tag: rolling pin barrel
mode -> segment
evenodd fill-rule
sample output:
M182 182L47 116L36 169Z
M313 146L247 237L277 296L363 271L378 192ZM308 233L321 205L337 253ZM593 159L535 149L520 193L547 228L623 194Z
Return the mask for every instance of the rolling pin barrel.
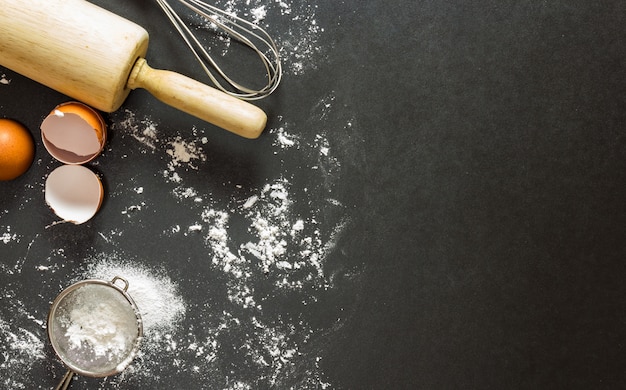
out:
M137 58L145 56L148 46L148 34L146 30L132 22L83 0L0 0L0 63L10 69L64 94L81 101L102 111L111 112L118 109L131 90L126 86L128 77Z
M185 112L247 138L257 138L264 129L267 118L264 112L256 106L239 100L206 85L173 72L157 70L148 67L144 59L148 48L148 33L143 27L84 0L0 0L0 64L12 70L64 94L105 112L112 112L119 108L132 89L145 88L161 101Z

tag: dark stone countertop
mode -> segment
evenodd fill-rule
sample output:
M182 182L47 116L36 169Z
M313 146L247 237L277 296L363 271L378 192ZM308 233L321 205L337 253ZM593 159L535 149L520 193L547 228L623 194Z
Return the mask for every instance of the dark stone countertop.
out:
M275 94L256 103L268 113L269 123L259 140L246 140L163 105L144 91L133 91L120 110L105 116L110 137L103 153L88 165L103 181L106 196L98 214L84 225L62 224L43 202L46 176L60 164L45 152L38 126L53 106L71 99L0 67L0 117L18 119L32 131L37 147L34 165L21 178L0 185L0 388L53 388L65 371L46 339L46 317L54 296L71 283L90 277L126 276L144 317L146 332L141 354L123 374L105 379L77 378L71 388L293 389L613 389L626 387L624 333L626 322L626 201L626 42L624 35L626 9L622 2L552 1L375 1L361 2L216 2L246 18L257 17L282 48L284 80ZM151 38L147 59L152 66L207 80L154 2L93 1L147 28ZM251 61L232 41L210 38L213 52L234 77L248 78ZM194 19L195 31L204 28Z

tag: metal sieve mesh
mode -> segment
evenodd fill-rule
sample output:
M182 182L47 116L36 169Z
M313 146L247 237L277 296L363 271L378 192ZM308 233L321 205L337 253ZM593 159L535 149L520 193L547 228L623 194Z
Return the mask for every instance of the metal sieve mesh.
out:
M128 282L118 276L110 282L99 280L87 280L74 284L63 291L53 302L48 319L48 334L52 345L57 355L72 372L82 375L94 377L103 377L117 374L128 366L138 351L143 332L141 318L137 308L131 297L127 294ZM117 286L118 281L124 283L124 288Z

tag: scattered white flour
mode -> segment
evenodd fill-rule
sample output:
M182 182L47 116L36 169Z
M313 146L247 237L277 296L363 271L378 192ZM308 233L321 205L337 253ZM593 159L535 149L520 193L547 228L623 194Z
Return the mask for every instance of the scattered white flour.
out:
M158 140L157 123L148 118L144 118L140 120L136 117L135 113L127 109L123 111L124 116L116 119L111 125L110 131L123 133L121 135L130 135L139 142L142 146L140 153L155 152L160 145L157 145Z
M129 293L135 301L142 317L145 335L139 356L121 375L103 380L101 388L117 389L176 385L179 377L196 384L192 388L245 389L272 388L325 389L332 387L321 368L318 341L326 335L307 315L306 308L336 286L326 261L348 223L344 205L333 197L333 184L341 179L341 163L336 155L337 147L327 136L335 125L331 120L334 97L330 95L322 98L309 123L296 123L278 116L278 126L266 129L276 161L275 169L252 186L242 183L224 183L224 188L215 189L215 182L207 184L203 177L212 167L210 151L214 148L205 134L197 129L166 129L152 118L126 109L111 115L111 131L116 134L117 142L130 142L137 153L155 157L154 171L137 172L129 183L110 190L116 197L110 204L129 199L117 212L125 215L123 223L94 233L94 239L111 251L102 251L100 246L93 246L102 254L77 261L75 254L62 248L52 249L49 257L20 265L46 280L49 274L73 272L75 281L91 278L110 280L117 275L129 281ZM326 54L319 43L325 29L317 23L317 5L287 0L217 1L216 5L265 27L279 46L286 75L298 76L317 67ZM0 319L0 338L8 347L0 359L0 379L0 388L31 388L30 368L34 364L43 365L46 359L44 315L9 309L2 310L11 317ZM172 243L172 249L161 256L177 256L191 245L198 258L168 260L166 269L142 260L133 261L118 253L136 250L126 238L142 226L131 217L157 210L151 202L154 190L173 199L167 206L168 221L156 230L154 241ZM20 243L20 237L7 227L6 233L0 232L0 244ZM177 279L181 270L197 276L197 280ZM162 185L156 189L145 184L162 177ZM184 294L194 294L193 305ZM279 22L282 34L275 34Z
M228 0L214 4L229 13L246 19L257 24L266 23L264 27L276 42L282 59L284 72L295 75L301 75L310 69L316 69L320 61L324 59L323 49L319 42L319 38L324 32L324 28L317 24L317 5L309 2L302 2L278 0L269 1L259 0L248 0L244 3L234 0ZM273 33L272 24L281 23L282 28L286 28L287 32L279 35ZM220 39L225 43L226 48L222 54L225 55L230 44L230 39L225 35L220 35ZM214 29L214 25L207 23L206 28Z
M173 190L173 194L180 199L192 199L196 202L202 202L202 198L194 188L188 187L178 186ZM178 183L182 182L182 178L176 173L175 174L178 179L174 182Z
M277 178L270 178L258 187L245 192L240 184L233 187L243 190L227 198L216 196L210 186L195 186L192 179L211 167L205 152L210 145L204 134L193 129L168 137L151 118L139 118L129 111L119 121L129 127L116 126L116 131L132 136L138 147L149 153L164 156L162 165L166 165L163 191L168 188L175 203L171 205L172 217L162 229L162 236L154 239L178 240L185 236L185 245L193 245L198 239L204 248L206 258L191 259L198 273L209 273L211 280L222 284L208 299L216 304L220 311L209 305L185 310L186 315L204 324L203 328L182 329L179 322L168 330L154 332L145 341L141 359L122 374L124 381L140 383L160 378L164 371L157 362L170 361L189 378L194 378L207 386L218 378L229 378L227 384L219 385L225 389L280 387L292 380L291 374L296 367L305 367L307 379L300 384L300 388L326 388L330 386L319 366L320 358L307 352L309 340L319 335L308 321L298 316L277 318L265 313L284 299L294 299L303 306L315 303L321 293L334 287L333 277L326 272L326 259L348 222L342 215L343 205L331 197L333 181L339 180L341 164L333 154L333 145L325 134L334 98L329 94L319 104L319 117L313 120L324 129L315 134L302 134L294 125L279 118L281 125L265 131L273 138L274 153L281 161L286 158L302 160L301 168L284 162ZM255 373L256 379L244 378L221 368L223 364L237 364ZM307 182L310 187L302 188L293 184L294 177L303 173L315 180ZM199 219L187 224L188 217L176 218L176 210L197 215ZM137 196L136 183L126 189L128 196ZM230 350L246 351L234 357L228 354ZM132 289L133 283L127 271L118 273L128 278ZM145 200L152 195L142 186ZM146 127L154 137L143 137ZM338 216L331 218L325 214L330 210ZM113 245L118 236L107 237ZM159 176L159 171L145 174ZM327 175L337 176L330 180Z
M6 226L6 231L0 234L0 242L7 244L10 242L15 241L19 241L17 236L15 233L11 233L11 228L9 225L7 228Z
M11 80L7 78L8 77L4 74L1 74L0 77L0 84L7 85L11 83Z
M267 14L266 5L262 5L258 7L251 10L250 12L253 18L252 22L257 24L265 18Z
M33 379L30 370L35 364L42 362L45 358L45 332L42 327L43 322L32 315L13 290L4 287L0 296L3 307L10 314L10 318L0 318L0 343L3 347L0 357L0 387L4 389L24 389L33 388L28 384Z
M174 136L169 139L166 137L159 137L158 126L157 122L148 117L138 118L135 113L129 110L125 110L116 120L111 126L111 131L119 132L123 136L130 136L140 143L140 153L157 153L164 150L170 159L167 165L167 168L162 171L162 175L170 182L181 183L182 179L176 169L182 167L186 169L197 170L200 163L205 162L207 158L202 146L208 143L208 139L204 136L192 140L184 139L180 136ZM194 134L197 129L192 129L191 133ZM141 191L136 193L143 193L143 187Z
M282 163L276 178L269 178L257 187L234 186L240 190L230 196L216 195L210 186L195 186L192 177L202 174L211 165L203 157L208 143L202 133L186 132L187 136L164 136L151 118L139 118L127 111L114 126L122 137L128 136L142 152L161 156L153 172L144 172L133 177L129 185L120 187L117 195L133 202L122 210L126 214L142 211L155 189L141 184L141 174L159 178L165 166L161 190L173 198L171 217L154 240L171 240L179 245L196 245L195 253L205 253L188 264L200 275L209 275L216 288L206 292L206 305L190 307L180 293L202 294L204 289L195 285L182 287L169 276L170 271L137 261L127 260L115 251L84 259L73 281L94 278L109 280L120 275L129 281L129 292L137 304L143 320L145 335L138 357L121 375L107 379L105 387L121 389L136 386L155 386L160 383L175 383L170 367L198 385L228 389L243 389L296 387L306 389L331 388L320 366L321 357L311 350L310 341L324 337L309 321L298 313L276 315L276 310L286 299L303 307L315 303L321 294L335 287L332 276L327 273L326 260L346 226L342 203L332 197L333 182L340 180L341 164L333 152L336 148L323 130L313 134L302 134L294 124L283 121L274 129L267 130L279 161L296 159L300 164ZM60 248L52 251L49 258L31 265L42 275L56 273L71 257ZM125 242L129 227L123 225L97 234L111 247L116 249ZM311 119L326 130L334 97L326 96L319 103L319 118ZM15 352L10 352L10 364L0 374L27 368L25 364L17 361ZM306 188L300 187L298 175L307 174ZM241 367L253 377L242 376L231 367ZM13 379L12 389L29 382ZM198 216L197 220L187 224L189 212ZM294 385L294 373L305 378ZM0 335L6 339L9 330L0 328ZM203 327L185 326L187 319ZM177 212L183 212L186 216L177 217ZM30 354L38 357L34 348ZM32 359L40 363L43 357Z
M296 135L288 133L284 126L282 126L276 129L270 129L270 133L276 134L276 139L274 142L274 146L277 146L283 149L295 147L297 148L299 143ZM278 154L277 150L274 154Z
M172 171L183 164L192 169L199 169L195 164L196 161L201 162L206 160L206 156L199 145L203 141L201 140L191 142L181 139L183 138L179 136L166 144L166 153L172 158L168 166L168 170Z
M211 227L206 238L213 253L212 263L224 271L238 278L248 274L255 274L259 271L267 274L274 269L285 270L300 270L297 281L290 280L295 276L288 273L277 278L274 284L280 288L303 287L304 283L312 288L326 288L328 284L323 272L323 262L328 249L316 221L313 217L307 222L291 213L292 201L289 192L290 183L284 178L267 184L256 194L247 199L243 205L244 215L250 222L248 230L256 240L245 242L232 249L228 231L228 222L229 216L226 212L209 209L203 211L203 220ZM238 283L231 292L230 300L239 302L245 307L250 306L254 300L250 295L253 288ZM297 260L292 257L292 253L299 253ZM336 229L340 230L344 227L340 223ZM328 238L333 237L333 231Z
M133 212L140 211L141 211L143 206L145 206L145 202L140 203L142 204L127 206L121 213L128 216L130 216Z
M284 38L279 42L281 58L286 60L284 68L293 75L301 75L312 69L317 69L319 63L323 58L323 49L318 43L320 35L324 33L323 27L319 26L315 19L315 10L316 6L308 5L309 12L293 18L293 29L288 38Z

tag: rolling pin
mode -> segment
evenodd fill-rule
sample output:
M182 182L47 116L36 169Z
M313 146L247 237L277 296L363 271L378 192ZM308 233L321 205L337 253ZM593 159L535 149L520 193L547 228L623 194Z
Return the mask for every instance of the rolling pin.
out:
M138 88L145 89L158 99L165 103L189 114L246 138L257 138L265 127L267 118L264 112L259 108L185 76L171 71L153 69L146 63L149 35L144 28L126 19L83 0L0 0L0 65L102 111L112 112L118 109L131 91Z

